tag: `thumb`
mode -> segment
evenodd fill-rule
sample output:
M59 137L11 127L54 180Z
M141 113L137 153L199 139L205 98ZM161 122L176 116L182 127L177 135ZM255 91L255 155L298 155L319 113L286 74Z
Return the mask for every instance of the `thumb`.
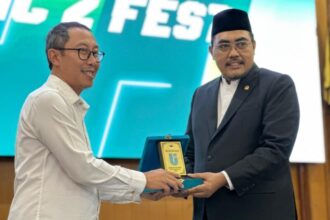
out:
M191 174L188 174L189 177L196 178L202 178L205 176L203 174L199 173L195 173Z

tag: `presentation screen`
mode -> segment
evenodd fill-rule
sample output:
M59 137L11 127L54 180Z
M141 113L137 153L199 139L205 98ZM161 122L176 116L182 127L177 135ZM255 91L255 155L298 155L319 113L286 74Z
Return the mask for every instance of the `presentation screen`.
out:
M102 50L106 53L92 88L86 90L81 94L91 107L86 116L85 120L93 152L99 158L140 158L146 137L165 135L181 135L185 133L193 92L199 86L221 75L215 66L208 52L212 16L223 9L238 8L248 11L257 44L255 61L258 66L289 74L295 82L300 102L301 116L299 132L291 158L291 162L324 162L324 143L317 44L315 6L314 0L271 0L267 1L259 0L188 1L176 0L15 0L0 0L0 53L1 77L0 98L2 105L0 109L0 156L15 156L15 141L20 110L28 94L43 84L47 79L50 73L45 52L45 39L48 32L53 26L61 22L77 21L91 28Z

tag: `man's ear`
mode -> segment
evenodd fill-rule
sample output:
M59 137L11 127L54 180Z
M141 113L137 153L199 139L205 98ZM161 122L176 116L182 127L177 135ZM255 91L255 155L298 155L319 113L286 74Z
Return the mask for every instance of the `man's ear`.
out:
M60 58L59 55L60 57L59 51L52 48L49 48L47 52L48 58L53 65L54 66L58 66L60 62Z
M208 49L210 54L211 54L212 58L214 57L213 54L213 46L211 44Z
M253 47L255 51L256 48L256 41L251 42L253 43Z

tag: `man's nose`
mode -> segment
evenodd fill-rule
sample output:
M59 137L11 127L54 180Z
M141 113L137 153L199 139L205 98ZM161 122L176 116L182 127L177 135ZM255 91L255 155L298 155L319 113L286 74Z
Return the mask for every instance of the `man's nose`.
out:
M235 57L239 56L239 54L237 48L234 46L232 46L229 51L229 52L228 56L231 57Z

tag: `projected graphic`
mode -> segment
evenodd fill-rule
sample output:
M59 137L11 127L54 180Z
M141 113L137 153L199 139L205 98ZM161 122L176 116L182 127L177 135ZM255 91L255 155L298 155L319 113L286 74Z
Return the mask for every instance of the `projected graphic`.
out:
M0 45L4 43L9 26L13 2L14 1L9 0L5 0L4 2L3 0L0 10Z
M118 101L123 88L126 86L127 87L140 87L161 88L171 88L172 86L171 84L163 83L148 82L128 81L119 81L118 85L117 85L115 94L108 117L106 123L106 124L102 138L100 147L97 154L100 158L104 153L104 149L106 145L109 134L109 133L114 115L117 108Z
M200 85L219 75L219 71L214 68L208 53L211 20L213 15L221 10L233 7L249 11L257 41L257 65L290 74L296 81L300 80L299 74L303 75L304 70L314 80L315 86L319 86L318 79L317 53L309 53L314 56L303 62L310 68L303 67L299 60L286 61L274 52L288 42L277 33L285 32L302 33L307 38L312 52L316 52L316 38L304 30L315 28L314 2L310 0L289 2L276 0L264 2L260 0L212 1L141 0L0 0L0 61L3 80L0 95L4 107L0 109L0 155L14 155L15 138L19 111L27 95L42 84L48 77L49 71L45 54L45 37L50 28L62 21L79 21L92 29L102 49L106 54L92 88L82 94L91 107L86 117L86 123L94 154L99 157L124 158L140 158L146 136L171 134L182 135L185 131L193 91ZM309 94L314 103L313 109L301 111L307 119L309 114L319 116L313 129L319 128L320 161L322 161L323 137L319 88ZM279 25L274 31L265 31L266 21ZM304 12L304 17L297 26L300 16L289 7L299 8L299 13ZM306 49L290 44L291 49L298 52ZM302 83L296 82L299 96ZM306 156L296 157L303 160ZM314 157L309 161L318 161ZM304 149L299 146L294 149Z

